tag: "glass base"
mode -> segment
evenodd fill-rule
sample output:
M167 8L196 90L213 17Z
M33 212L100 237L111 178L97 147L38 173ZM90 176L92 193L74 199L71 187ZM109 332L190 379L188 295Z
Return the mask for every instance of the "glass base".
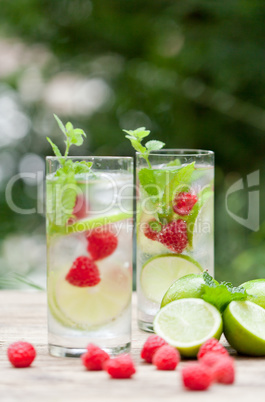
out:
M152 333L154 332L153 327L153 323L140 320L138 320L138 325L139 329L140 329L146 332L150 332Z
M80 348L70 348L62 346L50 344L48 346L49 352L52 356L59 357L79 357L86 352L86 349ZM123 353L127 353L130 352L131 343L130 342L123 345L115 347L111 347L107 348L102 347L102 349L112 356L115 356Z

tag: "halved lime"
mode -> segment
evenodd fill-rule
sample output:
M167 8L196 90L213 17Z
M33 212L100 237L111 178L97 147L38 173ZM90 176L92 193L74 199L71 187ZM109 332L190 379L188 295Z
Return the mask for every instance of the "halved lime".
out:
M255 303L264 308L265 308L265 279L255 279L257 280L253 280L243 283L241 286L245 288L248 295L247 298L248 301L251 301Z
M98 285L91 287L83 287L74 286L67 282L65 278L67 271L64 270L57 273L51 272L48 279L48 301L51 312L57 320L66 326L81 329L88 329L106 324L120 315L130 303L132 284L131 275L128 270L116 265L108 265L105 268L101 262L101 280Z
M240 353L252 356L265 356L265 310L261 307L254 303L249 301L232 301L223 313L224 327L224 333L230 345Z
M195 260L188 256L177 254L165 254L163 255L155 256L150 259L143 265L140 279L143 292L148 299L154 302L160 303L165 293L172 284L174 282L182 276L192 273L200 273L204 270Z
M205 284L202 274L189 274L180 278L173 283L166 292L163 298L161 303L161 307L163 307L167 304L175 300L186 298L200 298L202 294L202 285Z
M207 340L213 337L219 339L222 333L222 318L220 312L212 305L201 299L195 298L187 298L174 301L168 304L158 312L154 320L154 331L167 342L178 349L183 356L192 357L196 356L201 345Z

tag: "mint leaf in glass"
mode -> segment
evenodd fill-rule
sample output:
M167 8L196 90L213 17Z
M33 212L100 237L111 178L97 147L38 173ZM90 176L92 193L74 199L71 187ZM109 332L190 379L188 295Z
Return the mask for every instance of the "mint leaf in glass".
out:
M73 211L76 201L76 196L80 193L80 189L77 183L76 175L89 173L93 162L79 161L75 162L69 158L67 158L69 154L69 150L72 145L81 146L86 135L82 129L74 128L71 122L67 122L65 126L59 118L58 116L54 115L59 127L66 138L65 143L66 147L64 155L62 155L58 147L47 137L47 139L60 163L61 167L56 172L53 180L47 180L47 213L48 229L49 233L58 233L62 232L62 227L68 224L69 220L73 215Z

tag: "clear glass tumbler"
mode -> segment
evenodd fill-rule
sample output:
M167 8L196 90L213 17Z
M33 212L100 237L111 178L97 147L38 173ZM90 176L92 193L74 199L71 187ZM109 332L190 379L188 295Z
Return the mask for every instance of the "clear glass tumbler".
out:
M141 329L148 331L153 331L153 319L160 307L164 294L175 280L190 273L199 273L206 269L212 276L214 272L214 155L213 151L185 149L166 149L150 154L148 163L137 153L136 169L137 179L137 284L138 312L138 324Z
M47 173L46 180L47 263L48 327L48 340L50 354L57 356L80 356L85 350L88 343L93 342L113 355L129 350L131 339L131 303L132 281L132 240L133 190L133 159L129 157L82 157L66 158L68 164L78 161L93 163L89 172L76 174L62 173L61 165L57 157L47 157L46 162Z

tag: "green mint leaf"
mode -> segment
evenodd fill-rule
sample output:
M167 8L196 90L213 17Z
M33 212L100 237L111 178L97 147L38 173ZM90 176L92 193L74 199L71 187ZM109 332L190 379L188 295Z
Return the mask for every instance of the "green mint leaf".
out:
M58 147L51 141L49 137L46 137L47 141L49 142L52 147L53 150L56 157L60 160L62 157L61 153Z
M203 278L205 282L202 286L202 299L209 303L214 305L220 312L223 312L229 303L232 301L246 300L247 296L247 292L243 287L239 286L240 287L235 287L230 283L225 282L217 283L216 284L214 280L208 273L204 272L203 274Z
M145 127L141 127L135 130L122 130L125 132L136 139L140 140L141 141L142 139L150 134L150 132L148 129L147 131Z
M152 221L148 223L150 224L149 225L152 230L158 233L161 231L162 227L161 223L157 221Z
M59 127L63 133L64 134L66 135L66 130L62 122L56 114L54 114L54 118L55 118L57 122Z
M66 135L68 142L69 140L70 145L74 145L79 146L83 144L83 136L86 137L86 135L84 131L80 129L74 129L73 126L69 121L66 125Z
M174 160L169 162L169 163L166 165L170 167L171 166L181 166L181 161L177 158L175 159Z
M152 196L157 196L159 193L159 189L156 183L155 175L153 170L148 168L142 168L138 173L138 175L139 181L142 187L146 192L148 194Z
M71 173L58 175L56 180L47 180L47 186L46 205L48 225L48 232L60 232L61 228L67 224L68 220L72 215L73 209L76 201L76 197L79 191L73 172ZM61 169L57 170L60 171Z
M189 185L194 168L195 162L193 162L189 164L177 170L177 171L173 178L165 187L164 193L162 199L162 203L166 205L170 204L174 197L177 192L182 191L185 189L189 190Z
M216 287L218 284L219 283L215 280L213 278L207 271L204 271L203 274L203 279L206 285L210 286L211 287Z
M74 165L74 173L77 174L85 173L89 173L91 168L93 164L93 162L88 162L82 161L80 162L75 162Z
M133 147L136 151L141 153L142 154L146 152L146 148L142 145L141 144L138 140L132 137L128 136L125 137L128 138L130 140Z
M164 143L160 141L155 140L151 140L149 141L145 144L145 145L148 151L149 152L159 150L165 146L165 143Z

